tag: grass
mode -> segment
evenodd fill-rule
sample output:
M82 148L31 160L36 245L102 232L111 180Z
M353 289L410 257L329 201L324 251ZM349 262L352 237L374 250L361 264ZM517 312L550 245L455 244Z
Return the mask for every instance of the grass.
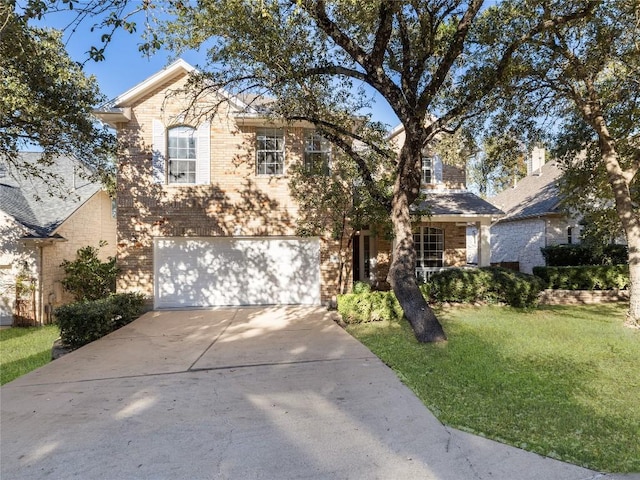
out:
M623 327L626 306L618 304L589 306L565 306L543 307L527 312L500 306L447 308L437 312L449 337L448 343L432 345L417 343L407 322L381 322L348 326L347 330L396 371L401 380L411 388L441 421L452 426L551 457L601 471L614 472L640 471L640 331Z
M53 343L60 333L57 325L48 325L41 327L0 329L0 386L49 362L51 358L51 350Z

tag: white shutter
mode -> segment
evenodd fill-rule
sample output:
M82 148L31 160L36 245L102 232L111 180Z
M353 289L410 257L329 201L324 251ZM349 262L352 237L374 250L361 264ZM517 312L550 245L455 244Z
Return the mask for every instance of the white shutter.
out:
M165 184L166 180L166 130L163 124L160 120L154 119L152 125L152 167L153 183Z
M434 178L433 179L433 183L443 183L443 166L442 159L436 154L433 158L432 168L433 170L432 174Z
M204 122L197 128L197 150L196 173L196 184L209 184L211 175L210 168L210 122Z

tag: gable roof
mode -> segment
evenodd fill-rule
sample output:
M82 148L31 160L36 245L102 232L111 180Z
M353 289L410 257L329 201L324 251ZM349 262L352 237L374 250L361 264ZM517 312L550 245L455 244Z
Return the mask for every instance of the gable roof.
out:
M499 221L511 221L548 215L555 215L561 213L560 207L561 197L557 186L558 180L563 172L554 160L545 164L536 172L520 180L515 187L508 189L488 200L494 205L505 211L506 215Z
M69 157L58 157L53 164L46 170L60 177L60 185L53 188L55 195L49 195L50 186L42 179L35 178L15 177L8 174L0 178L0 209L31 231L31 235L38 237L45 237L49 236L84 203L101 189L101 184L79 177L79 169L87 169L77 161ZM35 164L40 157L40 153L28 152L22 152L21 157L22 161Z
M108 124L115 127L115 123L120 122L128 122L131 118L131 105L160 86L174 79L194 73L198 73L197 69L182 59L179 59L144 80L115 98L110 100L94 110L94 114L103 121ZM244 102L241 98L232 95L220 87L216 93L227 99L234 107L241 111L252 114L258 113L251 105Z

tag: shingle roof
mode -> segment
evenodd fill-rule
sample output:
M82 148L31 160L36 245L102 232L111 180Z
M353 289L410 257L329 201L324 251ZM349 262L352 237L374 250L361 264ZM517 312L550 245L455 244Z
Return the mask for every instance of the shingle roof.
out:
M79 169L84 169L77 160L66 157L58 157L52 166L47 167L47 171L58 175L62 182L52 190L43 179L19 177L8 174L0 178L0 209L11 216L17 221L32 231L33 236L44 237L49 235L87 200L100 190L101 184L82 178L78 175ZM23 162L36 163L40 153L25 152L21 154Z
M494 205L505 211L506 215L499 221L509 221L560 213L559 206L561 199L557 186L557 182L563 172L555 161L544 164L536 173L529 175L517 183L515 187L508 189L488 200Z
M471 192L465 191L460 192L435 192L426 194L426 198L422 203L412 206L413 211L425 209L430 211L432 215L489 215L493 216L502 215L504 212L490 203L484 200Z

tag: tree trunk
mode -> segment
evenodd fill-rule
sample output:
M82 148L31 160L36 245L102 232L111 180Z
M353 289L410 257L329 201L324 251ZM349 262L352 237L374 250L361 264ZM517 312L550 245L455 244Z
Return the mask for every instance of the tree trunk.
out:
M446 340L446 336L442 327L434 313L427 303L418 287L415 271L416 259L409 206L418 197L420 180L419 173L411 172L419 161L411 158L416 155L415 148L411 148L408 144L410 140L407 134L407 140L400 154L400 173L396 179L391 209L391 217L395 239L395 247L388 277L389 282L419 342L438 342ZM417 148L417 154L419 157L421 148Z
M629 322L636 326L640 326L640 228L635 228L632 232L627 232L627 240L629 252L630 295L629 316Z
M610 137L603 121L597 124L603 161L606 167L608 178L613 190L616 210L624 230L627 241L630 279L630 295L629 322L636 325L640 324L640 219L634 210L630 188L631 176L622 170L619 163L614 141Z

